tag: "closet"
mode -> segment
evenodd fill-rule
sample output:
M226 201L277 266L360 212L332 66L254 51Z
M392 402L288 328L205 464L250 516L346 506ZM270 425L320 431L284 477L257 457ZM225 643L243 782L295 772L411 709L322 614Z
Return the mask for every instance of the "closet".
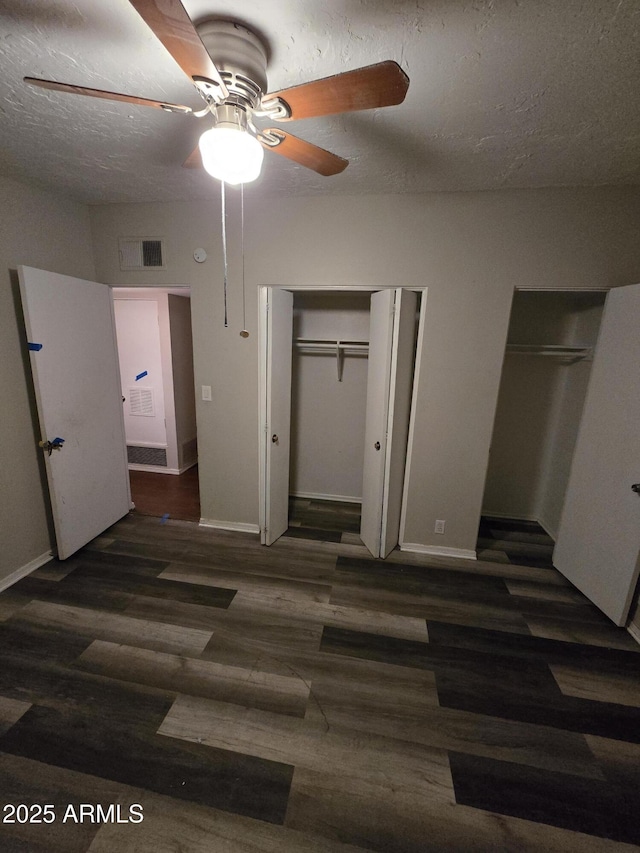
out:
M289 495L327 500L362 502L361 537L374 556L384 556L398 543L420 308L426 301L424 293L402 288L389 288L382 291L328 289L320 290L267 287L260 288L261 433L260 452L260 527L263 544L272 544L287 528Z
M300 497L361 503L362 489L369 333L370 292L297 291L293 295L293 332L291 410L291 441L289 495Z
M572 291L556 292L516 291L513 301L495 419L482 511L482 515L535 520L556 540L570 467L579 426L606 293L602 292Z

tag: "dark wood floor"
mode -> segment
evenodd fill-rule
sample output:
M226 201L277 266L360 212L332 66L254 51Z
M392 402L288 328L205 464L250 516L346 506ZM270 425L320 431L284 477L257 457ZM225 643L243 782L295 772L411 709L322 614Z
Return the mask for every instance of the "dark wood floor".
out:
M3 804L51 806L52 824L20 820L0 823L0 850L63 853L139 851L197 853L283 853L471 851L632 851L640 845L640 649L623 630L616 628L544 561L537 531L513 529L489 519L480 537L489 561L427 559L395 551L385 562L369 559L353 530L339 531L339 541L284 537L267 549L252 535L210 530L188 523L131 514L65 563L52 561L0 595L0 788ZM41 815L34 809L16 813L22 819Z
M200 522L200 508L198 470L197 464L180 475L139 471L129 471L132 499L139 514L167 519L169 518Z

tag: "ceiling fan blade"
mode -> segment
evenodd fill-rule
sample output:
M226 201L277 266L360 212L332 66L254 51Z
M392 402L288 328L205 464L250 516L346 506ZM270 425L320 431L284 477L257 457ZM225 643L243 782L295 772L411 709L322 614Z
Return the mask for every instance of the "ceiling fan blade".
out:
M278 128L270 128L262 131L265 135L278 137L281 141L276 145L262 144L266 149L282 155L324 176L330 176L338 174L347 167L349 161L326 150L299 138Z
M203 77L213 82L220 89L222 97L227 97L228 93L226 86L201 40L189 16L179 0L128 0L181 68L190 78Z
M204 168L203 165L199 145L196 146L187 158L183 163L183 167L188 168Z
M286 102L291 112L289 118L279 120L292 120L390 106L400 104L404 100L409 84L409 78L395 61L389 60L276 92L267 94L264 101L278 98Z
M85 87L29 77L24 77L24 82L32 85L51 90L74 94L84 95L98 98L163 109L170 112L191 113L192 109L187 106L165 102Z

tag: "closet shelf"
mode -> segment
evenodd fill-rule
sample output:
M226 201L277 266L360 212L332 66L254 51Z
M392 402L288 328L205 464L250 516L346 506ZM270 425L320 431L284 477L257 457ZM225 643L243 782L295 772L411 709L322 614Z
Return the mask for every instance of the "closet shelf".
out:
M506 348L506 352L521 355L549 356L568 361L573 361L590 358L592 353L591 347L577 346L547 345L525 344L507 344Z
M337 366L337 375L338 381L342 381L343 361L345 355L350 356L368 356L369 344L367 341L350 340L333 340L317 339L297 338L293 340L294 349L303 354L322 354L335 355Z

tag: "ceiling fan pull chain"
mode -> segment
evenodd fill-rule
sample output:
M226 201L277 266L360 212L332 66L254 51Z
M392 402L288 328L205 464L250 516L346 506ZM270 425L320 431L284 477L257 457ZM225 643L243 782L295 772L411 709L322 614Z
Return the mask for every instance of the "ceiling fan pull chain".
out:
M228 267L227 248L226 225L225 185L225 181L221 181L221 209L222 231L223 256L224 266L224 327L228 328L227 301L227 289Z
M241 337L248 337L249 333L246 327L246 302L245 279L245 255L244 232L244 184L241 184L241 245L242 267L242 314L243 320L242 329L240 333Z

